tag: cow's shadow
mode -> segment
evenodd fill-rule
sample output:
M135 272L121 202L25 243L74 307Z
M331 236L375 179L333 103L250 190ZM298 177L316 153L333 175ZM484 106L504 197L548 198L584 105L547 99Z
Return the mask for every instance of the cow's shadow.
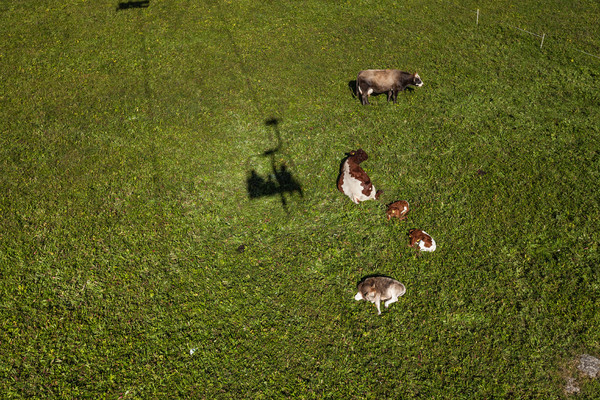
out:
M303 198L303 192L301 184L292 174L285 162L277 162L276 155L282 152L281 147L282 147L281 136L279 130L279 121L276 119L269 119L264 123L268 126L274 128L277 140L277 146L267 150L259 156L269 159L269 172L263 176L256 171L256 169L251 169L246 180L246 184L249 198L254 199L271 196L279 196L283 208L288 212L286 195L298 194Z
M356 284L357 287L362 283L368 279L371 278L386 278L395 279L391 277L391 276L383 274L378 273L374 273L372 274L366 275L361 278Z
M119 2L117 6L117 11L122 10L138 8L147 8L149 5L150 1L148 0L138 0L140 1L135 1Z
M350 91L352 94L353 98L357 98L358 96L357 86L356 88L357 81L356 80L352 80L348 82L348 87Z
M347 160L351 155L350 151L349 153L348 151L346 154L345 152L345 156L341 161L339 167L339 172L336 181L336 183L338 190L343 191L341 187L340 186L339 187L341 176L342 178L344 165Z

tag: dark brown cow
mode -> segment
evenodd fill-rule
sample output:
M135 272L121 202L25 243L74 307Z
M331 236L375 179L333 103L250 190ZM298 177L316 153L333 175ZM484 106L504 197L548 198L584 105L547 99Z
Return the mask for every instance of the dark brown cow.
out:
M356 83L357 93L360 96L362 105L370 104L367 98L372 94L387 93L387 97L388 103L391 99L396 103L398 92L405 90L407 86L412 85L419 87L424 84L417 73L413 74L394 69L379 70L371 69L365 70L359 72Z
M406 219L406 215L409 210L409 202L402 200L394 202L389 205L386 213L388 222L392 217L402 220Z

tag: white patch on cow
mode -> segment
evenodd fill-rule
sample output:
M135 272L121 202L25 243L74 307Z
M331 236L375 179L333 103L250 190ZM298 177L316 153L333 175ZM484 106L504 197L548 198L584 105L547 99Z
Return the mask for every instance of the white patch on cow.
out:
M373 93L373 89L371 88L369 88L367 92L368 96L369 95Z
M431 239L432 243L431 247L426 247L424 242L422 241L423 240L419 241L419 247L421 251L423 251L432 252L436 250L436 243L434 239L432 237ZM432 236L428 235L424 230L423 233L431 237Z
M350 168L347 161L345 161L343 169L343 182L342 187L343 193L349 197L353 202L357 204L361 201L375 199L376 191L375 187L373 185L371 193L368 197L362 192L363 188L361 181L353 177L350 173Z
M359 292L355 295L354 299L358 301L363 299L363 297L361 293Z

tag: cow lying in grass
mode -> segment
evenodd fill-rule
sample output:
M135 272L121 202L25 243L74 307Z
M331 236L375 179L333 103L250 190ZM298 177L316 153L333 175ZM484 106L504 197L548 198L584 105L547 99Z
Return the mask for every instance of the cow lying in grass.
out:
M366 173L359 164L368 159L367 153L362 149L350 152L348 157L343 161L340 172L337 184L339 190L348 196L353 202L357 204L362 201L378 199L382 191L377 191Z
M410 240L409 247L414 247L412 248L418 247L420 251L432 252L436 250L436 243L434 239L428 234L424 231L417 229L411 229L409 232L409 238Z

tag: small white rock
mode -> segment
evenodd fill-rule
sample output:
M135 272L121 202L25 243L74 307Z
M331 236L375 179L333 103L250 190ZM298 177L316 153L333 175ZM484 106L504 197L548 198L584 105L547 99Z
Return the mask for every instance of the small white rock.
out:
M580 391L580 389L577 382L574 378L570 377L571 378L567 378L567 382L565 387L565 391L567 395L574 394L578 394Z
M587 354L583 354L580 358L580 362L578 366L578 369L589 377L592 378L596 378L600 372L600 359Z

